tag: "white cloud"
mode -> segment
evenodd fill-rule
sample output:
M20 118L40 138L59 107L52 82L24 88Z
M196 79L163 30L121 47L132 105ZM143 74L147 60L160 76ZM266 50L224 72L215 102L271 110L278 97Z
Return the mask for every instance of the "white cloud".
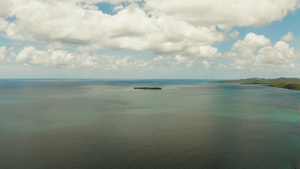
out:
M173 66L177 64L192 66L201 59L204 68L210 68L213 62L221 56L234 58L233 66L238 69L262 69L275 67L281 63L287 67L292 67L292 63L295 56L294 49L284 42L279 42L272 46L270 39L250 32L243 40L238 40L232 47L231 51L223 55L214 45L215 43L238 38L240 33L232 27L255 26L264 25L281 19L298 7L299 0L195 0L84 0L18 0L0 1L0 33L3 34L14 42L19 41L38 43L40 48L49 48L49 50L37 50L34 46L26 47L16 55L15 61L20 64L35 65L48 67L71 68L86 67L106 70L151 69L155 64ZM131 57L109 56L101 56L89 54L100 49L139 51L149 51L157 55L151 60ZM103 2L112 4L112 10L117 13L113 15L106 14L99 10L95 3ZM290 32L281 39L287 42L295 38ZM56 50L69 45L79 46L73 50ZM17 18L10 21L6 20L8 17ZM224 30L229 32L220 31L218 27ZM143 5L135 3L140 1Z
M238 50L245 47L258 47L265 46L271 44L271 43L270 39L269 39L262 35L257 35L254 33L248 33L244 39L245 40L238 40L233 46L234 49L238 49Z
M25 48L16 56L15 61L16 63L26 65L36 65L45 67L66 68L84 68L116 71L134 70L138 69L139 70L149 70L153 67L145 60L136 60L131 57L107 56L90 55L89 53L85 53L78 51L70 51L58 50L50 49L45 51L41 50L38 50L31 46Z
M292 32L288 32L285 36L281 37L281 41L282 40L286 42L293 41L295 39L293 33Z
M74 55L65 51L61 50L57 50L57 51L49 49L50 50L44 51L40 51L31 46L27 47L25 47L16 57L16 61L17 63L21 63L25 65L40 65L48 67L75 67L74 63L79 62L88 63L92 63L91 61L87 61L83 60L84 61L80 61L77 59L81 59Z
M197 60L198 59L191 59L180 55L176 55L174 59L176 64L184 64L186 66L190 67L194 65Z
M75 1L81 2L85 2L90 4L103 3L108 3L116 5L118 5L122 3L130 3L137 2L141 2L144 0L77 0ZM56 0L59 1L61 0ZM71 1L73 0L69 0Z
M33 0L28 2L15 0L11 10L18 20L9 24L6 30L7 37L16 40L33 41L51 43L70 43L99 46L97 48L107 48L117 50L147 50L156 53L176 53L187 48L195 48L195 46L205 46L213 44L215 42L227 40L226 33L218 32L215 26L195 26L182 21L178 20L171 16L166 15L162 15L154 17L149 17L148 13L138 5L134 3L123 8L115 15L107 15L98 10L96 6L92 5L73 3L69 1L39 1Z
M240 33L236 30L232 31L234 32L229 33L229 36L233 39L235 39L239 37Z
M283 65L281 66L287 65L291 65L292 67L293 61L294 61L296 56L295 53L294 48L289 46L286 42L280 41L278 41L275 45L274 47L270 46L265 47L259 50L258 53L257 58L259 62L265 64L270 65L274 65L274 64L278 66Z
M121 3L120 5L116 5L114 8L114 12L118 12L123 9L124 9L124 7Z
M0 17L0 31L5 31L7 29L8 23L6 20Z
M270 40L262 35L257 35L253 33L249 33L244 40L240 40L235 43L232 48L232 52L228 53L227 52L227 56L231 56L234 60L232 67L235 69L249 69L254 71L257 70L264 70L279 71L291 69L295 69L296 65L295 65L297 57L295 53L295 49L285 42L279 41L274 45L271 44Z
M200 46L194 45L192 45L186 49L186 53L184 54L192 56L196 56L200 58L209 58L213 59L216 58L216 57L221 55L221 53L219 53L217 48L210 46L204 46L198 45Z
M0 49L0 62L3 62L6 56L7 51L6 48L7 47L1 46Z
M153 61L161 61L165 59L163 56L160 55L154 58L153 57Z
M12 64L20 64L26 66L30 66L35 65L35 66L52 68L73 69L82 69L80 68L89 69L111 71L119 72L126 71L136 71L143 72L150 71L154 68L164 70L169 67L175 68L176 66L181 65L188 67L194 66L198 61L202 59L203 66L206 68L210 68L211 64L215 61L211 58L204 58L190 57L179 55L171 56L173 55L159 55L153 58L154 59L139 57L119 56L92 54L85 48L77 48L73 50L68 51L51 49L45 50L39 50L32 46L26 47L17 54L8 56L8 59L10 59Z
M235 51L239 52L240 56L243 57L247 57L252 56L259 46L260 47L266 46L271 44L271 43L270 39L267 38L262 35L257 35L253 33L248 33L244 39L245 40L238 40L237 42L233 44L232 50Z
M0 2L0 16L4 15L8 16L10 7L11 7L10 1L2 0Z
M202 63L205 69L206 68L207 69L211 67L211 63L209 61L205 60L203 61L202 62Z
M294 11L298 6L299 0L231 0L208 0L210 1L202 0L184 0L186 1L178 0L146 0L146 7L154 11L152 12L158 14L162 13L170 15L175 17L180 20L186 21L191 24L196 25L202 26L204 25L209 26L216 25L220 28L229 31L232 27L237 26L259 26L267 24L277 20L281 20L285 16L287 15L289 11Z

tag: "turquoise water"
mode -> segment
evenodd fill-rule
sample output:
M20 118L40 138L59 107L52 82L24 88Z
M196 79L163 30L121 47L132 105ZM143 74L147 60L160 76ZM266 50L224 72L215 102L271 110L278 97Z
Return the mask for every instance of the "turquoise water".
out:
M0 168L10 169L21 168L57 168L170 168L239 169L291 169L300 168L300 130L299 126L300 112L300 92L256 85L220 84L208 83L204 80L142 80L138 81L70 80L0 80ZM134 86L161 86L164 90L156 91L133 90Z

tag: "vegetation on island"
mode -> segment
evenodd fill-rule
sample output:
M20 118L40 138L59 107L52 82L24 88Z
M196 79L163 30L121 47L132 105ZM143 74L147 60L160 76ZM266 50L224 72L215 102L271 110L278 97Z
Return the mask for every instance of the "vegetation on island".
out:
M134 87L134 89L145 90L162 90L162 88L160 87Z
M260 84L272 87L284 88L294 90L300 90L300 79L298 78L288 78L280 77L282 78L273 79L255 78L246 79L234 80L229 80L215 81L211 83L231 83L248 84Z

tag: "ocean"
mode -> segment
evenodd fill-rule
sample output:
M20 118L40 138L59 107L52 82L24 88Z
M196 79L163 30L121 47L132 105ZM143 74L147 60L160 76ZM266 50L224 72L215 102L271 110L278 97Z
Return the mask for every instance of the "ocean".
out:
M7 169L111 169L155 169L194 169L300 169L300 92L291 90L255 85L221 84L208 83L209 80L122 80L64 79L27 79L0 80L0 169ZM143 86L162 87L162 90L133 90L137 86Z

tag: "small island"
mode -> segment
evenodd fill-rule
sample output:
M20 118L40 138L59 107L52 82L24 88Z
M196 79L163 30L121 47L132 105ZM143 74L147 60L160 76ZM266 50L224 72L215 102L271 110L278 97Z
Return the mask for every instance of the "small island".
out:
M280 77L282 78L273 79L255 78L246 79L234 80L230 80L214 81L210 83L231 83L248 84L260 84L272 87L284 88L287 89L296 90L300 90L300 79L298 78L288 78Z
M160 87L134 87L135 90L162 90L162 88Z

